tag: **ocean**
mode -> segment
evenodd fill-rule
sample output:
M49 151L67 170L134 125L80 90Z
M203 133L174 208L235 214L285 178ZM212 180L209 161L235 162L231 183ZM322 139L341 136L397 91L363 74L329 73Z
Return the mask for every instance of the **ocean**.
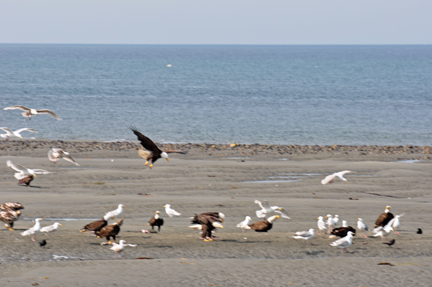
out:
M199 143L240 143L322 145L331 144L354 145L432 145L432 45L396 46L305 46L193 45L72 45L0 44L0 126L14 130L24 127L35 128L39 133L22 132L23 138L72 140L98 140L102 141L137 140L128 127L134 126L156 142ZM64 119L59 122L47 115L39 115L26 122L20 111L2 109L14 105L23 105L31 108L52 110Z

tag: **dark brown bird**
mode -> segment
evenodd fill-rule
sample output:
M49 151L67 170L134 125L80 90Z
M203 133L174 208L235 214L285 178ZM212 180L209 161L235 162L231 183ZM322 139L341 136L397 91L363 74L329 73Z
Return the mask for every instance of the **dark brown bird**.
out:
M208 212L206 213L202 213L201 215L213 217L217 219L222 223L223 223L225 219L225 215L223 213L219 212Z
M385 212L380 215L377 219L375 223L375 228L379 226L383 226L382 227L386 226L389 221L394 218L394 216L390 211L391 206L386 206Z
M381 244L385 244L389 246L390 247L395 244L395 239L393 239L388 242L384 242Z
M101 245L108 244L112 244L111 240L110 239L112 236L114 243L116 238L116 237L120 231L120 227L122 224L124 219L122 218L115 223L104 227L99 231L97 232L95 232L99 238L105 238L109 241L106 243L101 243Z
M13 210L8 210L6 211L1 211L0 214L0 220L5 223L5 227L9 229L10 231L14 231L13 227L14 223L14 221L18 220L19 216L20 216L21 212L20 210L15 211Z
M333 229L331 233L332 234L342 238L342 237L346 237L348 235L348 231L351 231L355 236L356 230L350 226L347 227L341 227Z
M206 241L210 241L217 238L212 235L212 231L216 229L216 227L220 228L224 228L223 227L220 223L221 221L222 220L214 216L203 213L204 214L196 215L192 218L192 226L188 227L191 228L202 230L202 234L200 239L204 239Z
M16 211L22 209L24 209L24 207L21 203L17 202L7 202L2 204L1 203L0 208L2 211L5 211L11 210Z
M44 247L47 243L45 239L40 242L38 242L40 246L40 247Z
M273 221L281 217L279 215L275 215L270 217L266 220L256 222L247 226L251 227L249 229L252 229L256 231L257 232L268 232L271 228L272 230L273 222ZM249 228L245 228L247 229Z
M183 151L169 150L165 150L163 151L159 149L153 141L139 132L137 128L133 127L131 127L131 129L137 137L141 144L144 148L145 150L142 149L138 150L138 154L145 159L146 159L145 165L148 165L149 161L151 162L149 166L151 169L153 166L154 162L155 162L160 158L165 158L169 162L168 153L180 153L184 154L187 153Z
M104 219L101 219L88 224L81 229L80 232L84 232L88 231L99 232L102 228L106 226L108 222Z
M162 217L161 219L160 212L161 211L156 211L155 214L155 216L150 219L148 223L148 225L152 227L152 230L154 230L154 226L157 226L158 228L158 232L160 232L161 227L164 223L164 221Z
M18 185L24 185L28 187L32 187L30 185L31 181L33 181L34 177L33 175L28 175L30 176L25 177L20 180L19 179Z
M418 228L417 232L415 233L419 234L423 234L423 232L421 228Z

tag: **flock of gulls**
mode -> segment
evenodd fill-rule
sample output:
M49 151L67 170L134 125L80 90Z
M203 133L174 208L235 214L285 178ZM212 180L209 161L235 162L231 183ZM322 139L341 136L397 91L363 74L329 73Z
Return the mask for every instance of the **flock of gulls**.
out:
M357 230L362 237L367 238L366 232L373 231L373 237L381 237L383 241L393 230L397 235L401 225L401 219L402 214L394 216L390 210L391 206L386 206L385 211L377 219L373 230L369 229L361 217L357 218L357 229L349 226L345 220L340 221L338 215L319 216L317 223L317 233L314 228L296 232L291 236L295 239L300 239L313 245L310 240L318 234L329 235L329 238L340 237L329 245L340 248L342 253L348 252ZM126 246L136 247L134 244L126 244L126 240L121 240L116 244L116 239L119 235L124 218L122 217L125 205L119 204L116 209L106 213L101 219L85 225L80 231L93 233L96 237L107 239L100 245L111 245L110 249L115 252L115 257L119 256ZM280 218L290 219L287 211L284 207L270 205L267 200L257 200L253 201L261 208L255 212L258 221L251 223L252 217L246 216L244 220L236 225L243 233L250 229L256 232L267 232L272 229L275 221ZM189 218L191 222L190 228L202 231L200 239L210 241L217 239L214 235L217 228L224 228L222 224L225 220L225 215L220 212L206 212ZM146 160L145 165L152 169L154 164L160 157L169 161L168 153L185 153L184 151L170 150L162 150L150 139L141 133L137 128L131 127L132 132L136 135L143 148L138 150L138 154ZM42 169L28 168L8 160L6 165L15 171L14 175L19 184L28 186L37 175L53 173ZM13 231L14 222L19 219L23 205L17 202L7 202L0 205L0 219L9 230ZM36 218L34 226L21 233L22 236L30 236L33 241L38 233L53 233L62 225L57 222L51 225L41 227L42 218ZM58 115L47 109L37 110L18 105L5 108L3 110L13 110L18 109L23 111L22 115L29 121L34 116L41 114L47 114L58 120L62 120ZM69 153L60 148L52 147L47 153L49 159L53 164L62 159L79 166ZM160 211L155 211L154 216L147 222L152 231L144 229L140 232L147 233L155 233L160 232L164 222ZM348 180L343 177L353 171L345 170L328 175L320 183L324 185L333 183L336 178L348 184ZM0 134L4 138L22 138L21 133L25 131L32 132L38 132L30 128L22 128L15 131L2 127L6 134ZM171 218L181 216L181 214L172 208L170 204L165 204L165 213ZM382 243L392 246L395 242L395 238L389 242ZM38 243L41 247L46 245L46 239ZM115 223L108 224L110 220L115 220ZM157 226L157 231L153 230Z

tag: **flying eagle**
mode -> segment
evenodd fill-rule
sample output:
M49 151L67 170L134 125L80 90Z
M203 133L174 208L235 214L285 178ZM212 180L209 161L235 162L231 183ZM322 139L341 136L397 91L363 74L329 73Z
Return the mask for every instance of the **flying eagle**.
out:
M153 141L139 132L137 128L133 127L131 127L131 129L138 138L138 139L141 143L141 144L144 148L145 149L140 149L138 150L138 154L146 160L145 164L146 166L151 162L149 166L151 169L153 166L154 162L156 162L159 158L163 158L169 161L168 153L178 153L185 154L187 153L183 151L171 150L165 150L163 151L159 149Z
M62 120L58 115L51 111L47 109L38 110L25 107L26 106L19 105L15 105L17 106L13 106L4 108L4 110L12 110L19 109L23 111L25 111L21 114L25 117L26 117L26 120L30 120L32 116L34 116L38 114L48 114L54 118L58 120Z

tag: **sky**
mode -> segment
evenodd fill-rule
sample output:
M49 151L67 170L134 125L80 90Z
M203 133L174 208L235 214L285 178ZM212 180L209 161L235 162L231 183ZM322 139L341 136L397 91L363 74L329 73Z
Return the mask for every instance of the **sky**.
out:
M17 0L0 0L0 43L40 43L113 44L256 44L260 45L285 44L291 45L306 44L379 44L432 44L432 0L426 0L189 0Z

